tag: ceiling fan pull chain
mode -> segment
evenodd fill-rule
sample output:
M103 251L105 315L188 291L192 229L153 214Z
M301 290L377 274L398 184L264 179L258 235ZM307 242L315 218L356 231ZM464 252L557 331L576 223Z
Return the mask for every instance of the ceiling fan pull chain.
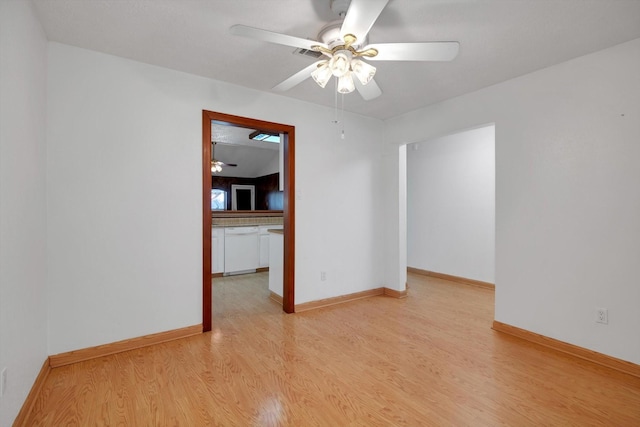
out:
M341 135L341 139L345 140L344 121L345 123L344 116L344 93L342 93L341 96L341 122L342 126Z
M334 90L334 119L332 123L336 124L340 123L338 115L338 101L337 82L337 78L334 78L334 81L336 90Z

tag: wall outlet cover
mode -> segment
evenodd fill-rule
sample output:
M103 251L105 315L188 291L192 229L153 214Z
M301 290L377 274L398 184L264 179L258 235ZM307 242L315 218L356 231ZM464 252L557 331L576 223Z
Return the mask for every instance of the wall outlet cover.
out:
M605 308L596 308L596 321L597 323L608 324L608 310Z

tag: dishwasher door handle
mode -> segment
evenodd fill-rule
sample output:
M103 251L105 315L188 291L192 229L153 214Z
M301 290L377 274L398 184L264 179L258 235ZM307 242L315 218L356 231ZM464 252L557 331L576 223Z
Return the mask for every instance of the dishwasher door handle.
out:
M257 227L227 227L229 228L225 228L225 234L228 235L240 235L253 234L257 234L259 230L258 229Z

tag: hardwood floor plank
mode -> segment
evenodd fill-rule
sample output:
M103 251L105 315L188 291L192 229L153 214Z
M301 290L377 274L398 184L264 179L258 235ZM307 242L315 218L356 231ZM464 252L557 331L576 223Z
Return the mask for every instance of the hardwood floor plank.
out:
M292 315L284 314L278 305L269 300L266 273L213 279L213 331L174 341L52 369L33 408L29 426L84 425L171 426L329 426L465 426L528 426L551 425L629 426L640 425L640 379L492 330L494 291L412 274L408 276L408 298L373 297Z

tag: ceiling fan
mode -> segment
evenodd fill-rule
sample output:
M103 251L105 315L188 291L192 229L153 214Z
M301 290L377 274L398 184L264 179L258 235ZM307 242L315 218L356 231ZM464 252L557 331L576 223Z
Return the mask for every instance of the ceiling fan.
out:
M214 141L212 141L212 147L211 154L212 152L211 168L211 172L214 173L218 173L222 171L222 167L237 167L237 164L229 163L225 163L216 159L215 156L215 145L218 144Z
M285 92L311 76L323 89L332 77L337 78L337 92L342 93L350 93L357 89L364 100L371 100L383 94L374 79L376 68L363 60L378 61L451 61L456 57L459 49L459 43L454 41L444 42L430 42L382 43L368 44L368 33L389 0L331 0L331 9L341 18L326 25L317 36L317 41L305 39L238 24L230 28L231 34L252 38L264 41L318 52L327 57L312 64L288 78L272 89Z

